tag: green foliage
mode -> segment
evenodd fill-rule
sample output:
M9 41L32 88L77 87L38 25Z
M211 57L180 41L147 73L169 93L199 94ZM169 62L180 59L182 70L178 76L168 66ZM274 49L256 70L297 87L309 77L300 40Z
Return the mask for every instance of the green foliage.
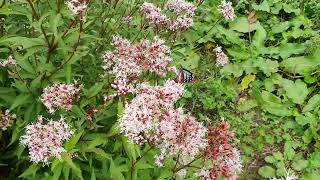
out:
M118 120L124 109L123 99L116 98L104 104L102 96L112 91L110 77L103 75L101 55L107 50L113 49L110 43L112 35L119 34L133 41L152 37L156 34L147 26L142 26L138 11L141 1L124 0L120 1L91 1L84 23L80 27L79 20L68 11L63 0L51 1L28 1L6 1L0 8L0 15L5 21L0 20L0 59L6 59L8 55L13 55L17 63L16 67L8 71L0 69L0 105L2 110L9 109L17 115L16 123L6 131L0 131L0 179L70 179L171 179L175 176L170 168L154 166L154 155L159 152L148 145L139 146L132 143L120 133ZM195 84L186 84L187 91L178 103L205 124L211 120L217 123L222 117L231 124L241 150L244 169L240 179L258 179L284 176L287 169L291 169L304 180L315 180L320 178L320 136L319 132L320 106L320 39L319 35L320 19L320 6L317 0L241 0L234 4L237 17L234 21L223 21L216 11L219 1L204 1L198 8L194 27L185 33L177 34L177 40L172 42L168 33L164 37L171 46L174 65L181 66L194 72L196 79ZM67 151L59 160L53 160L47 167L29 162L27 150L19 144L19 138L25 131L25 126L35 121L37 116L53 117L58 116L49 114L39 99L44 88L53 83L71 83L73 79L80 80L83 84L80 101L69 111L60 110L56 113L65 116L68 122L78 131L64 146ZM223 67L216 66L213 48L220 45L229 57L230 63ZM122 18L131 15L136 16L131 25L123 24ZM101 112L89 119L89 110L95 107L101 108ZM192 179L194 174L189 173L187 178ZM165 163L173 164L174 158ZM77 158L71 158L70 154L76 154ZM163 5L164 0L155 3Z

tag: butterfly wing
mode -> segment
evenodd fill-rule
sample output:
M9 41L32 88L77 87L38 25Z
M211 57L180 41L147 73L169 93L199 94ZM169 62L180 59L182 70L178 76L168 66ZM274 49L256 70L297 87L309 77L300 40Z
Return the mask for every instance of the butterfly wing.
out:
M182 71L181 69L183 76L183 82L185 83L189 83L193 82L194 78L194 74L190 71L184 68L182 68Z

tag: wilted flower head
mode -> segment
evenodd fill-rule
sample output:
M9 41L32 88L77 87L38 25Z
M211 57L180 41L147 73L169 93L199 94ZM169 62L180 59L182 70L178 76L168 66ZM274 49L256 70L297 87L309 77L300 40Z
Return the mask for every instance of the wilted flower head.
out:
M185 0L170 0L166 5L166 7L170 10L174 11L178 16L183 15L185 14L189 16L193 16L195 13L196 8L192 3L184 1Z
M169 47L166 46L164 41L155 37L153 41L145 40L141 40L140 42L133 44L128 41L128 40L118 36L114 36L112 43L115 47L115 50L111 52L107 52L103 57L103 69L110 74L115 75L116 79L129 79L133 77L137 77L143 72L149 71L157 73L159 75L165 75L167 71L167 67L172 60L169 55L170 51Z
M11 114L9 110L6 110L4 114L1 113L0 118L0 129L5 130L12 125L15 119L16 119L16 115L15 114Z
M217 180L221 176L223 176L229 180L235 179L237 175L242 169L242 164L239 151L231 144L232 138L233 140L234 134L230 130L230 125L226 122L222 122L213 127L209 129L208 136L208 147L206 153L206 159L214 161L214 165L210 169L210 179Z
M73 133L68 124L64 122L64 118L62 116L59 121L55 121L51 120L46 124L42 121L45 119L41 116L39 116L37 122L27 126L25 134L20 139L21 144L28 147L29 151L29 156L31 161L37 163L41 162L45 164L49 164L48 163L49 158L53 157L60 158L62 153L67 151L62 147L64 141L69 140Z
M234 12L234 10L232 6L232 2L227 2L224 0L223 0L219 6L218 9L219 12L222 13L222 14L226 20L234 20L236 16Z
M217 46L214 50L216 54L216 61L217 65L222 66L226 65L227 63L228 65L229 60L228 56L222 51L222 47L221 46Z
M153 4L152 3L144 2L141 7L141 11L145 17L149 24L154 25L158 27L165 26L167 24L168 20L167 16L162 14L161 13L161 9L157 7Z
M84 12L87 7L87 0L70 0L66 2L66 4L70 10L71 10L73 14L78 14L82 12Z
M45 88L42 95L41 96L41 100L43 103L48 109L50 113L54 113L57 109L61 108L64 109L69 110L71 109L73 104L79 99L80 95L80 85L75 82L76 83L70 84L54 84Z
M11 55L9 56L8 57L5 61L1 62L0 63L0 67L9 67L15 65L16 65L16 60L14 59L13 58Z

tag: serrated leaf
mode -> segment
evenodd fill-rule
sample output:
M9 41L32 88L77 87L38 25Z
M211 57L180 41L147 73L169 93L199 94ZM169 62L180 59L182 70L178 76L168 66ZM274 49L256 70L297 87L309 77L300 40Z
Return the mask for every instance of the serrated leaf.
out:
M292 163L292 168L297 171L300 171L308 167L309 163L307 160L299 160L297 161Z
M74 163L70 157L69 156L65 156L62 158L66 163L68 167L70 167L75 174L79 179L83 180L82 173L81 169L75 164Z
M111 158L109 173L110 171L111 177L112 179L119 180L125 180L124 176L123 175L119 169L119 168L116 167L112 159Z
M262 58L258 58L257 61L254 62L254 66L258 67L265 75L269 76L273 73L276 73L278 70L279 65L277 61L273 61L268 59L266 60Z
M258 5L255 3L252 4L253 9L257 10L258 11L263 11L270 12L270 8L269 4L267 0L265 0L260 4Z
M69 151L73 149L79 140L82 135L84 131L82 129L80 132L75 135L66 143L65 148L68 152Z

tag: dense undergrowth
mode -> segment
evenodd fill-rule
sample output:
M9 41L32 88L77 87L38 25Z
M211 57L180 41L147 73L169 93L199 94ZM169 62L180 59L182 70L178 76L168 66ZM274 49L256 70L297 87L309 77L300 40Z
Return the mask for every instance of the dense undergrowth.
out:
M141 0L70 0L17 0L0 2L0 59L0 84L1 127L0 136L0 179L156 179L288 179L320 180L320 82L320 6L318 0L231 0L236 17L231 10L222 14L221 0L197 1L178 6L170 5L166 2L185 2L181 1L147 1L162 9L161 14L155 8ZM51 149L39 150L42 143ZM52 145L42 141L51 139Z

